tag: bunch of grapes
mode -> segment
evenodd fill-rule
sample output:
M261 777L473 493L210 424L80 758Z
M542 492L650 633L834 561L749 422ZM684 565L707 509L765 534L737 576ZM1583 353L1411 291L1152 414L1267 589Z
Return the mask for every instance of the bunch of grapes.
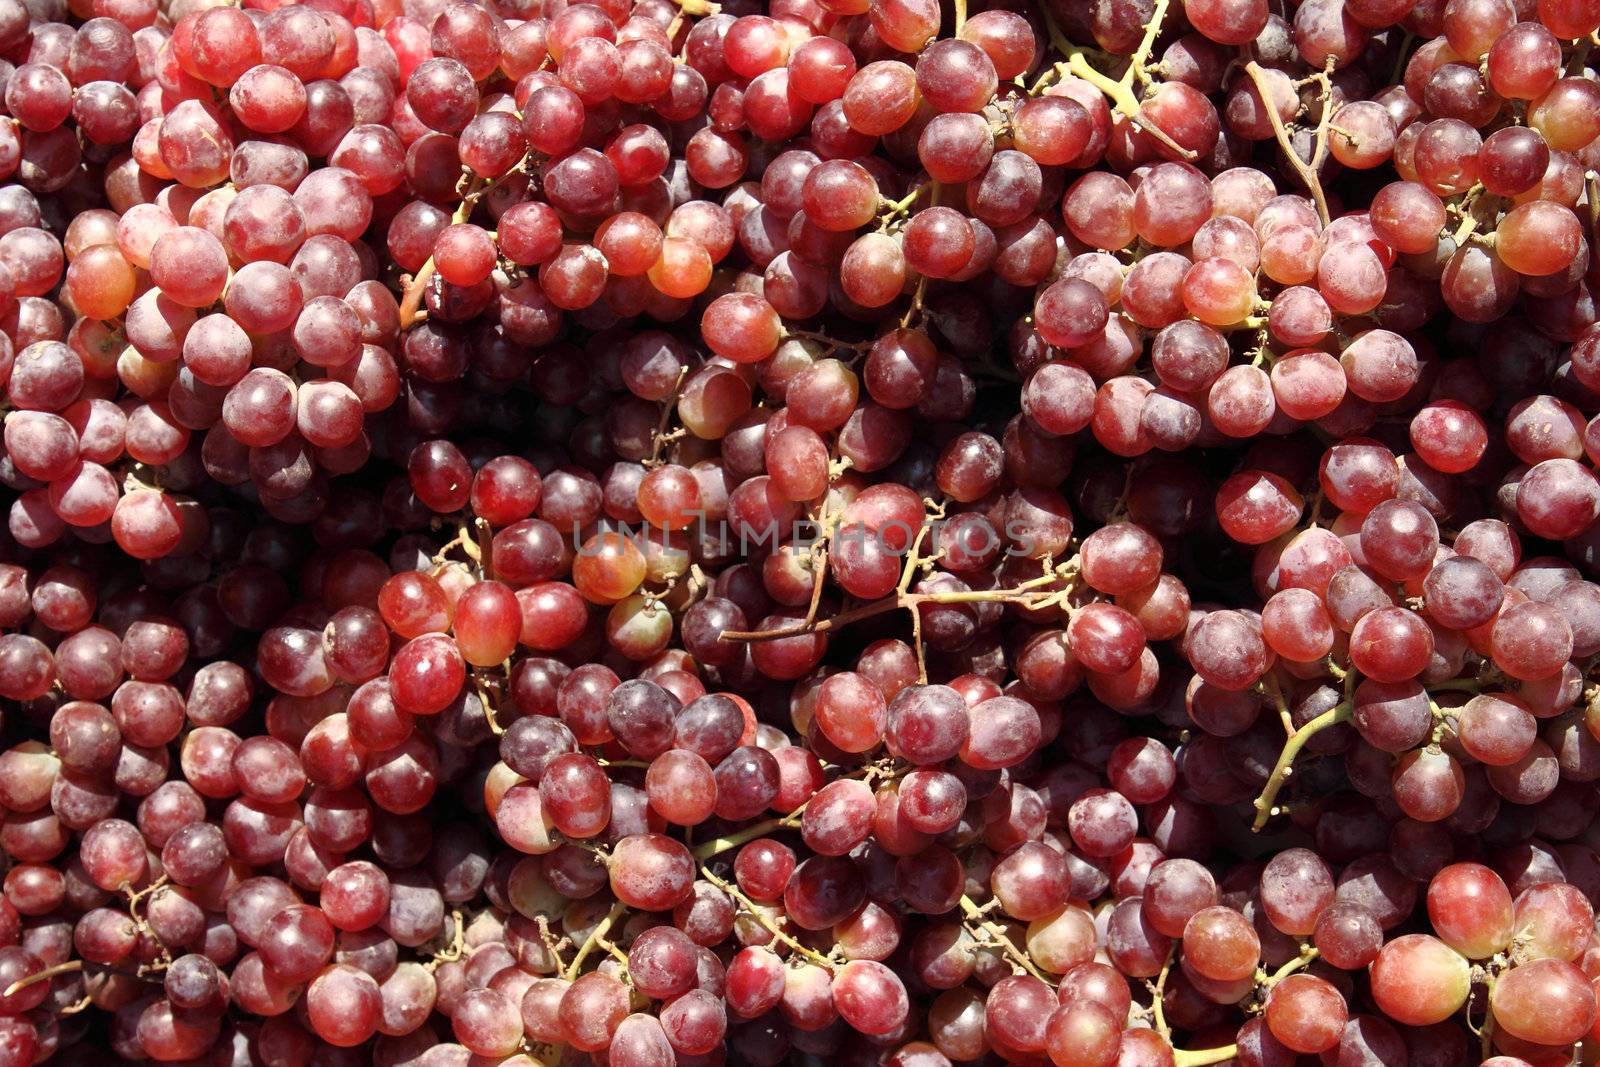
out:
M1600 585L1600 101L1598 0L769 0L0 0L0 1028L0 1067L154 1061L227 1067L778 1067L1205 1067L1564 1067L1600 1045Z

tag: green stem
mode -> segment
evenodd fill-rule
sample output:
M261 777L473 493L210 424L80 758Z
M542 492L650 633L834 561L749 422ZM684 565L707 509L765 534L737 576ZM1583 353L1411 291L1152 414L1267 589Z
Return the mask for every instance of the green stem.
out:
M1151 79L1146 69L1147 64L1156 40L1160 34L1169 5L1169 0L1156 0L1149 23L1145 26L1145 33L1131 60L1128 68L1121 80L1124 85L1130 85L1136 80L1142 83L1149 83Z
M692 854L697 863L702 863L711 858L751 841L768 835L781 829L791 829L799 826L804 809L803 805L787 816L768 819L737 832L712 839L694 849Z
M1114 108L1131 117L1139 108L1139 102L1132 92L1130 87L1119 80L1115 80L1097 70L1089 64L1082 52L1074 51L1069 57L1067 63L1068 71L1090 83L1111 99Z
M884 209L884 215L882 221L885 225L906 212L925 192L929 192L936 183L930 182L922 182L910 189L904 197L896 201L883 199L881 205Z
M1284 783L1292 774L1293 760L1310 738L1322 730L1350 719L1353 713L1353 702L1346 700L1336 707L1313 718L1288 738L1266 784L1254 803L1257 814L1251 829L1260 831L1270 817L1280 811L1274 803Z
M1173 947L1169 946L1165 960L1152 989L1151 1007L1155 1030L1170 1041L1171 1033L1164 1014L1164 990L1173 960Z
M1322 114L1318 129L1313 159L1310 165L1300 158L1294 147L1288 131L1272 102L1272 95L1265 70L1253 61L1246 64L1245 69L1255 86L1265 112L1281 150L1313 196L1322 225L1326 227L1331 220L1325 194L1322 188L1318 171L1325 157L1327 126L1331 118L1330 105L1331 83L1322 75L1324 90L1322 102Z
M777 940L787 946L795 953L818 966L830 971L839 965L839 961L808 947L778 926L748 897L734 885L702 866L700 875L735 900L746 913L750 915Z
M1051 44L1062 56L1070 56L1078 50L1065 36L1050 10L1048 4L1042 4L1040 8Z
M603 941L607 932L628 909L620 901L613 904L611 908L590 933L578 950L576 956L564 975L567 981L573 981L578 975L582 964L591 951Z
M1162 28L1170 0L1157 0L1141 43L1129 59L1128 66L1119 78L1113 79L1091 65L1086 54L1089 50L1078 47L1067 40L1047 12L1046 19L1053 45L1067 60L1058 66L1093 85L1110 98L1113 108L1179 158L1190 161L1197 159L1197 153L1180 145L1163 130L1142 115L1139 97L1133 90L1134 83L1148 84L1151 80L1147 67L1151 52ZM1033 91L1038 91L1047 81L1042 77Z
M1222 1063L1235 1058L1238 1054L1238 1045L1231 1045L1223 1047L1201 1050L1173 1050L1173 1067L1207 1067L1207 1065Z
M1198 158L1197 153L1180 145L1160 127L1143 116L1139 100L1130 87L1132 80L1126 73L1123 80L1113 80L1090 65L1082 51L1075 51L1069 58L1066 66L1069 72L1089 82L1111 99L1113 108L1175 155L1188 162ZM1130 73L1136 69L1130 66Z
M1413 47L1417 38L1409 31L1405 31L1396 50L1396 57L1390 80L1390 84L1400 84Z
M416 320L425 294L426 286L436 270L435 260L430 256L405 287L400 304L399 315L401 328L406 329ZM463 223L469 218L479 198L486 189L486 184L474 176L467 178L470 172L465 172L463 177L469 182L462 200L452 215L452 223Z
M1303 946L1299 955L1284 964L1269 975L1263 975L1258 980L1258 985L1268 990L1285 978L1307 966L1320 956L1320 951L1314 947L1308 946Z
M753 840L783 829L795 829L800 827L807 804L802 804L786 816L770 818L740 831L715 838L703 843L691 852L698 864ZM910 768L896 760L883 759L857 768L841 775L842 778L865 780L870 786L873 782L898 779Z

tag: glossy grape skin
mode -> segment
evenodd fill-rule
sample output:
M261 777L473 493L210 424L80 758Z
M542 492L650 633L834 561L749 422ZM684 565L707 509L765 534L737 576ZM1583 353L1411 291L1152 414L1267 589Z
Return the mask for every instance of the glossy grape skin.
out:
M1484 958L1503 948L1511 934L1512 913L1510 892L1492 871L1474 864L1459 864L1444 868L1429 885L1429 909L1435 928L1446 942L1470 958Z
M1314 935L1315 945L1325 958L1335 966L1346 969L1364 966L1374 960L1381 948L1383 937L1381 929L1370 913L1356 905L1335 903L1320 915Z
M1569 1034L1582 1034L1592 1025L1595 1012L1585 978L1576 968L1557 960L1544 959L1530 962L1512 970L1492 993L1492 1003L1510 1033L1525 1040L1554 1044L1566 1042Z
M966 741L971 726L965 705L958 694L946 687L904 689L890 705L887 739L892 751L898 751L905 758L920 765L936 764L955 755Z
M855 674L834 675L826 680L819 691L817 701L818 726L835 743L846 751L867 751L881 741L887 722L887 707L878 688Z
M1531 680L1551 676L1571 652L1571 631L1563 619L1539 603L1520 603L1504 609L1496 618L1491 639L1495 643L1497 663L1503 661L1502 668L1514 676Z
M319 974L306 991L308 1013L314 1030L331 1044L347 1047L359 1044L375 1031L381 1000L377 983L371 976L348 965L337 965Z
M1266 667L1268 653L1263 639L1251 621L1235 613L1214 613L1199 621L1204 625L1193 628L1190 637L1197 673L1209 683L1228 690L1239 690L1251 685Z
M1446 1018L1465 1001L1468 991L1468 967L1464 958L1436 939L1424 934L1411 934L1397 938L1385 945L1372 967L1374 998L1387 1016L1406 1025L1425 1025Z
M834 998L841 1017L857 1030L866 1033L886 1033L901 1025L910 1008L902 982L890 969L875 961L853 960L840 969L834 979Z
M279 912L270 919L263 933L260 949L263 959L277 975L289 982L305 981L315 974L330 957L333 946L333 928L319 910L301 905Z
M657 905L656 910L674 905L690 891L692 867L686 850L681 844L658 835L646 834L627 837L616 846L610 877L613 890L624 902L633 901L635 906Z
M1266 1019L1271 1033L1290 1048L1302 1052L1324 1051L1337 1043L1347 1017L1343 999L1335 988L1325 980L1309 975L1289 975L1274 987L1267 1006Z
M1231 537L1246 544L1259 544L1277 537L1294 524L1303 505L1299 494L1281 478L1258 472L1243 472L1224 482L1218 492L1216 505L1219 519Z

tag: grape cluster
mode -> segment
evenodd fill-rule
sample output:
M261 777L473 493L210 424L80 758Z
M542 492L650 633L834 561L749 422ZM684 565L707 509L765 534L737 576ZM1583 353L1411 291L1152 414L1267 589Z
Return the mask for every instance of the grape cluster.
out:
M1600 617L1600 79L1600 0L769 0L0 0L0 906L0 1067L154 1061L223 1067L778 1067L989 1067L1563 1067L1600 1045Z

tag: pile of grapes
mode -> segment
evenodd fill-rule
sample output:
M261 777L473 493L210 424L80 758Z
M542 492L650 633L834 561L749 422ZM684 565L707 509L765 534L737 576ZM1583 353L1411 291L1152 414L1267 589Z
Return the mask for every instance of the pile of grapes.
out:
M1600 1047L1600 80L1599 0L0 0L0 989L0 1067L151 1061L209 1067L991 1067L1566 1067Z

